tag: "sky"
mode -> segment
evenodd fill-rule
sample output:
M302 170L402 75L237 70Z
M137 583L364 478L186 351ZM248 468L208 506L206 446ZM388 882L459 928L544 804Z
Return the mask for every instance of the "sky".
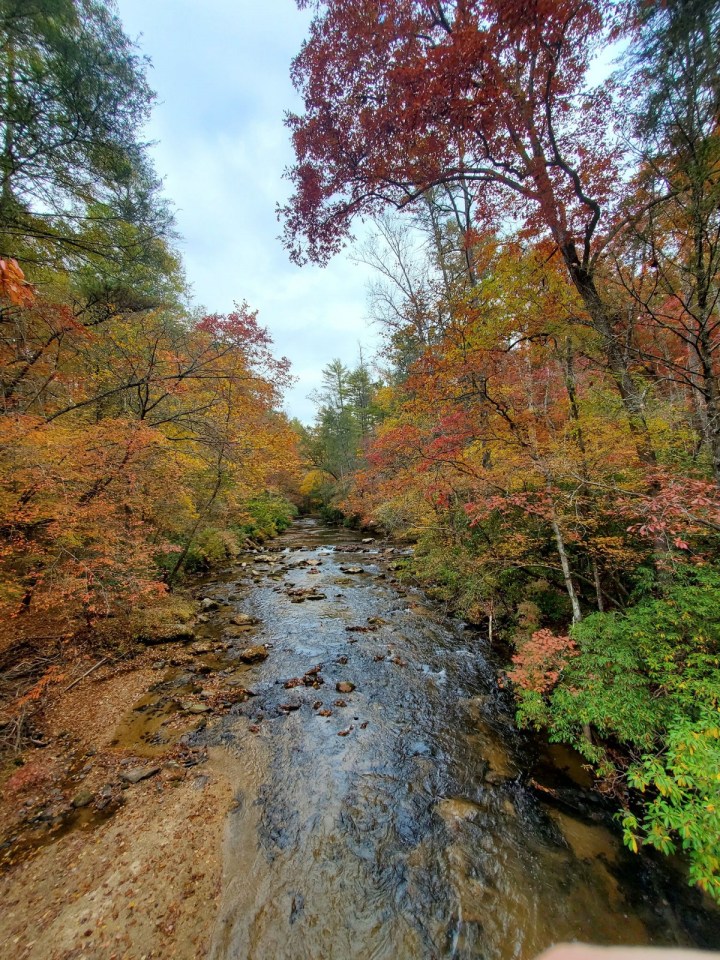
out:
M337 356L350 366L357 361L359 341L366 356L377 346L378 332L366 323L366 287L370 274L369 268L352 263L347 254L337 255L326 268L292 265L278 237L281 229L274 207L288 195L289 185L281 175L294 159L283 112L302 108L289 78L290 61L299 50L310 18L308 11L298 11L293 0L115 0L126 32L152 62L148 78L158 98L146 131L158 173L164 179L166 196L175 204L181 251L195 300L212 312L230 312L235 301L247 300L274 338L276 354L289 357L298 382L287 394L286 410L306 423L312 420L315 408L307 396L320 385L322 367Z

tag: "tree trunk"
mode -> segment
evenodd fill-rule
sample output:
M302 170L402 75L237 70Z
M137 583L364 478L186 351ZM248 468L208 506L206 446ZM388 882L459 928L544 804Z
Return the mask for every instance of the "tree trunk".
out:
M645 417L645 405L642 393L630 375L627 362L617 336L613 328L613 321L596 288L593 276L580 264L573 245L566 245L562 253L574 284L590 316L593 327L602 338L603 348L610 372L622 399L639 459L647 466L655 466L656 458Z

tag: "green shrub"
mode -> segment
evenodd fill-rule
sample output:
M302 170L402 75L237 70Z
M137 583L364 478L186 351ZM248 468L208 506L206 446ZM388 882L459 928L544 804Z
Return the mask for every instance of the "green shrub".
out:
M720 900L720 674L720 574L709 566L682 570L659 597L647 597L623 613L596 613L573 627L570 634L578 651L565 665L553 690L545 696L540 690L517 689L519 704L518 718L523 725L547 729L552 741L571 743L593 764L600 777L621 778L644 794L643 813L624 812L625 841L635 849L640 840L670 853L679 841L690 857L691 879Z
M261 541L277 535L287 529L298 512L296 507L288 500L276 493L266 492L250 500L246 506L248 519L237 528L242 536Z

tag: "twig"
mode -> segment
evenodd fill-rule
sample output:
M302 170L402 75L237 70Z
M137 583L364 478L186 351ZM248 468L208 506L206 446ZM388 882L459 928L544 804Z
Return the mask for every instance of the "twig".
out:
M62 691L63 693L67 692L80 682L83 679L93 672L104 663L108 660L108 657L104 657L98 662L78 678L74 681Z

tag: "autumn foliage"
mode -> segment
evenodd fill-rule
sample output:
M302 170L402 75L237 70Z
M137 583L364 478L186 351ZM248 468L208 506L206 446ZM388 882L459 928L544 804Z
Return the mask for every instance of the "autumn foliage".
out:
M280 390L288 381L288 362L272 358L269 334L258 324L256 314L243 304L229 315L210 315L193 321L167 308L129 314L106 309L98 323L77 303L57 303L29 293L18 265L10 264L2 313L2 368L3 408L0 418L2 481L0 488L2 593L0 600L6 643L23 637L68 636L114 622L132 606L152 605L176 581L184 560L206 528L242 526L248 502L287 470L293 439L278 407Z

